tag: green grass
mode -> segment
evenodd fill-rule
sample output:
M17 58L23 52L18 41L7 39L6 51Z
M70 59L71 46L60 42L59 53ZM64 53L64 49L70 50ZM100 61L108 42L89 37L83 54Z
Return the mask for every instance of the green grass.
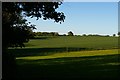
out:
M56 37L43 39L34 39L30 40L30 42L25 45L29 48L55 48L64 47L68 47L83 48L89 48L100 49L117 48L118 44L118 37L106 37L92 36L88 36L84 37L80 36L60 36Z
M78 57L91 56L97 56L101 55L99 56L103 55L107 55L118 54L118 50L117 49L113 49L111 50L101 50L87 51L83 51L73 52L69 52L57 53L44 56L34 56L20 57L15 58L17 59L21 59L32 60L45 59L59 58L68 57Z
M79 36L60 36L56 37L51 37L43 38L43 37L40 39L31 39L28 43L24 44L26 45L26 47L21 49L22 48L13 49L9 49L10 52L15 53L15 56L19 57L19 56L23 57L21 56L38 56L52 54L57 53L77 51L94 50L98 50L113 49L117 49L118 47L118 37L107 37L91 36L85 36L87 37Z
M61 53L51 54L53 55L41 56L21 57L17 58L17 62L18 68L17 66L18 70L17 77L20 79L25 79L23 78L30 79L46 79L48 80L52 78L53 79L88 79L88 80L91 79L91 80L96 79L94 80L99 79L104 80L113 79L117 80L119 77L120 70L119 69L120 64L119 60L120 62L119 56L120 58L120 54L118 54L117 50L97 50L95 51L83 51L77 52Z
M60 36L58 37L43 37L36 39L31 39L28 43L24 44L28 47L25 48L9 49L9 52L14 54L16 56L17 70L17 76L16 76L18 80L24 80L22 79L31 80L38 80L36 79L45 80L50 80L51 78L56 80L59 79L63 79L69 80L67 79L91 80L89 79L94 80L92 79L98 80L96 79L105 80L112 79L117 80L119 77L120 69L119 71L120 61L120 55L118 52L118 37L106 37L88 36L84 37L78 36Z

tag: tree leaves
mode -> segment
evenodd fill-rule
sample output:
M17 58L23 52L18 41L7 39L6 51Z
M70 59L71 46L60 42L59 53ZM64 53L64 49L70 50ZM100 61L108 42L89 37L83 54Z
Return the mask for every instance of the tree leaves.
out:
M32 18L34 17L38 18L35 20L39 20L41 18L44 20L51 19L55 21L53 22L60 22L60 25L63 21L64 22L65 17L64 13L60 12L57 12L56 9L60 7L58 6L62 4L62 2L11 2L7 3L9 2L4 2L2 5L2 19L3 23L2 21L3 31L3 43L4 45L2 46L6 47L11 46L15 47L19 46L21 47L25 45L22 43L29 41L29 40L32 36L33 31L31 30L36 29L34 25L29 22L27 24L27 20L23 18L25 17L23 16L27 16Z

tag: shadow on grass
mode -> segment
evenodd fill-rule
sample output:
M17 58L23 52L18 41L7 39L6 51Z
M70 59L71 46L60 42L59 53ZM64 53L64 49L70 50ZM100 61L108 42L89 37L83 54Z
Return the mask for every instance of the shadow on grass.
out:
M17 60L18 67L16 68L18 69L17 78L20 80L24 79L33 80L37 79L48 80L52 79L53 80L63 79L64 80L73 79L86 80L107 80L111 79L114 80L118 80L119 78L120 69L119 68L120 55L103 55L105 56L100 56L82 57L77 57L61 58L51 59L35 60L31 61L27 60Z
M67 47L69 48L63 47L59 47L61 48L28 48L14 49L9 49L9 53L13 53L16 57L20 57L31 56L39 56L37 55L41 56L44 55L53 54L57 52L62 52L60 53L65 52L77 51L90 50L94 50L91 48L85 48L71 47Z

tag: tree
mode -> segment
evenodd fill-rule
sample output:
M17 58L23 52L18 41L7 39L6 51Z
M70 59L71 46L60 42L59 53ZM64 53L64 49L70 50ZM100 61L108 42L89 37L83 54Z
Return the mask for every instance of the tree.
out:
M3 2L2 9L2 13L3 25L1 26L5 26L3 28L3 41L4 41L3 43L5 48L6 48L10 45L9 44L17 45L15 46L21 46L21 48L24 44L22 43L26 42L26 40L28 41L29 37L24 36L24 38L18 38L19 39L15 38L19 35L15 35L14 37L10 38L14 33L13 34L9 33L14 31L13 30L14 28L16 33L16 29L15 28L17 27L17 31L18 29L20 30L21 28L21 31L25 30L28 31L31 29L35 29L35 26L31 25L32 26L28 26L29 23L25 23L26 20L21 20L20 18L24 16L27 16L33 18L31 17L36 17L38 21L39 18L43 18L45 20L49 19L53 19L55 23L56 22L64 22L65 17L64 14L65 13L54 11L58 8L60 7L58 6L62 4L62 2L37 2L33 3L29 2L9 2L11 3L6 2L4 4ZM20 24L19 23L20 19L22 23L20 23L22 28L19 27L21 26L18 26ZM16 26L13 25L15 25L18 24L17 26ZM21 34L24 32L19 33ZM12 41L15 43L10 42ZM8 38L5 37L7 36ZM24 39L26 38L28 39ZM25 28L26 27L28 28ZM26 30L27 29L29 30Z
M59 33L58 32L54 32L54 36L59 36Z
M116 36L116 34L113 34L113 36Z
M74 35L72 31L69 31L68 34L68 36L73 36Z
M28 42L30 38L32 35L32 30L35 29L35 25L34 25L27 21L24 17L36 17L37 19L42 18L45 20L51 19L55 21L53 22L64 22L65 17L63 12L57 12L56 9L60 7L58 6L62 4L62 2L33 2L3 2L2 5L2 37L2 48L3 56L2 54L3 68L3 80L9 80L14 78L16 76L12 74L15 72L13 72L15 68L14 63L15 65L15 57L10 54L8 54L7 50L9 46L18 47L22 47L24 46L24 42Z
M85 34L81 35L84 36L88 36Z

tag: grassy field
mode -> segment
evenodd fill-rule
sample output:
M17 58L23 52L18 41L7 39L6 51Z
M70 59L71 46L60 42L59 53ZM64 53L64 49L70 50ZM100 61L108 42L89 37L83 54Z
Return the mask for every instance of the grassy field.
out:
M60 36L56 37L46 37L39 39L34 39L30 40L30 42L25 45L29 48L59 48L66 47L81 48L88 48L99 49L112 48L116 48L118 45L118 37L107 37L91 36L84 36L86 37L82 36L61 36L61 37Z
M28 43L24 44L26 45L26 47L21 49L22 48L12 49L8 50L11 52L14 52L16 57L29 56L38 56L52 54L60 52L60 53L64 52L79 51L94 50L98 50L113 49L117 49L118 47L118 37L107 37L91 36L93 37L89 36L84 37L78 36L61 36L57 37L43 37L39 39L31 39Z
M118 38L116 37L104 37L88 36L84 37L78 36L62 36L58 37L43 37L39 39L31 39L30 42L25 44L28 47L24 48L20 49L21 48L15 49L10 49L8 50L16 56L17 68L17 76L18 80L25 79L33 80L38 79L45 80L54 79L58 80L56 79L86 79L90 80L97 79L105 80L112 79L117 80L119 77L120 69L119 71L120 62L119 64L120 58L119 59L120 54L118 52Z
M104 80L113 79L118 80L119 78L120 68L119 70L120 62L120 54L118 54L118 50L116 49L112 49L114 50L105 50L87 51L74 52L62 53L58 53L45 56L37 56L19 57L17 59L18 71L17 76L20 80L25 78L28 79L33 79L31 80L38 79L48 79L46 80L53 79L81 79L94 80L99 79Z
M18 57L15 59L20 59L29 60L33 60L46 59L51 59L58 58L71 57L82 57L89 56L87 57L94 56L98 56L107 55L111 55L118 54L118 50L116 49L112 49L110 50L100 50L88 51L84 51L70 52L66 52L60 53L50 54L52 55L48 54L50 55L38 56L30 56L22 57Z

